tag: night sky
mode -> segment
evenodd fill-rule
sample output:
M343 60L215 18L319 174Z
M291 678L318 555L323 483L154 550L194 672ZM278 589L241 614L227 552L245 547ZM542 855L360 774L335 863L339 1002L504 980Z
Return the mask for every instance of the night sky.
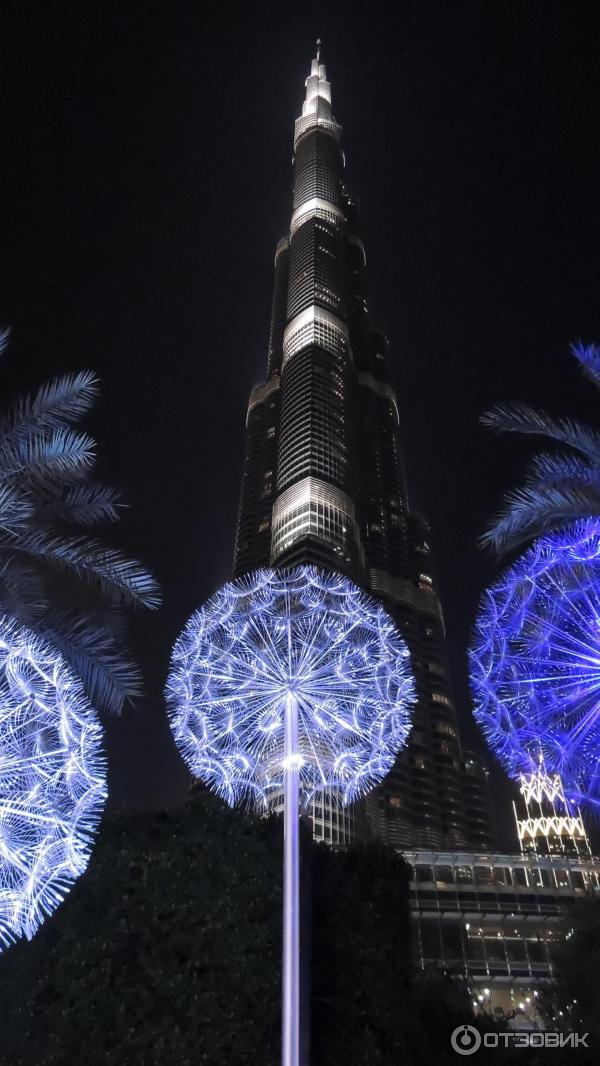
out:
M353 11L349 5L207 6L195 3L9 4L4 13L4 202L1 319L13 325L13 341L1 372L4 398L67 369L94 368L103 380L102 398L89 424L99 443L102 476L124 489L131 509L113 536L154 570L163 585L165 604L159 615L137 616L132 637L147 678L147 698L109 727L111 792L114 802L163 804L182 796L188 779L168 734L161 693L171 644L192 610L230 574L248 390L264 377L275 245L290 220L292 135L316 36L320 35L346 154L348 184L361 203L373 320L390 338L402 420L411 501L431 519L458 704L471 739L464 653L479 593L498 568L475 544L504 491L520 479L531 444L492 435L477 424L479 414L495 400L520 399L566 414L597 421L597 398L579 375L567 347L577 337L600 340L599 266L600 94L598 75L599 9L596 3L418 0Z

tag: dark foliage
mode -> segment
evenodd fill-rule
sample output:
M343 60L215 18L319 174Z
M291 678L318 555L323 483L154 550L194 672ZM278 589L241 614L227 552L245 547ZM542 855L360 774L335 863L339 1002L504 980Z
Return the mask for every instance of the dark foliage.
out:
M107 819L89 869L62 906L30 943L21 943L0 957L0 1066L188 1066L278 1066L280 1042L281 820L263 821L229 810L207 792L195 792L184 807L168 812L123 813ZM303 844L305 931L312 931L312 963L306 974L312 981L312 1066L420 1066L433 1060L450 1063L449 1035L455 1025L471 1019L453 981L411 981L410 939L407 900L407 867L395 853L375 843L337 854L314 844L305 832Z
M589 1033L589 1050L578 1049L577 1055L578 1061L586 1065L599 1062L600 1034L600 897L587 897L572 903L565 912L563 923L565 938L553 949L553 961L557 982L548 997L547 1012L550 1025L583 1033Z
M57 913L32 942L20 944L0 959L0 1061L3 1066L49 1066L73 1064L120 1066L256 1064L276 1065L279 1053L280 921L281 895L279 825L234 814L208 794L198 794L183 808L165 813L147 812L116 817L106 823L89 869Z
M408 867L395 852L381 845L374 844L340 853L332 852L323 845L315 849L313 864L313 988L312 1062L316 1066L369 1066L374 1063L397 1063L409 1028L410 930L408 919Z

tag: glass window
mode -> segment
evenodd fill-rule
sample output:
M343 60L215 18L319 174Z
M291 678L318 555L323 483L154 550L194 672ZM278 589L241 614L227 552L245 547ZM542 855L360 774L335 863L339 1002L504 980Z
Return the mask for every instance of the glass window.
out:
M527 948L529 956L531 962L538 963L543 963L547 962L547 957L546 946L539 936L536 939L527 941Z
M506 954L503 937L501 935L485 936L485 946L487 959L491 962L506 962Z
M473 872L471 866L456 866L456 881L459 883L473 883Z
M424 958L439 960L441 956L441 950L440 929L439 920L434 919L429 921L421 921L420 925L421 933L422 953Z
M436 692L431 693L431 698L433 702L451 706L451 701L446 695Z
M507 938L506 942L506 946L509 962L526 962L527 958L525 946L525 942L519 938Z
M521 894L519 898L520 904L522 908L526 910L530 910L537 909L537 905L536 896L532 894Z
M419 864L415 866L415 879L417 883L430 882L434 881L433 874L433 870L432 866L424 865Z
M418 897L419 901L423 904L428 904L436 902L437 898L435 891L430 890L418 889Z
M441 929L443 946L444 957L446 961L457 962L462 962L463 956L463 951L459 921L442 921L442 925Z
M436 881L450 884L454 883L453 870L451 866L436 865Z
M512 883L510 869L506 867L494 867L494 877L496 884L501 885L510 886Z
M476 934L467 936L466 945L466 955L468 960L484 960L484 946L483 937Z
M474 892L470 892L461 888L457 890L458 892L458 898L461 905L468 910L477 910L479 906L477 894Z

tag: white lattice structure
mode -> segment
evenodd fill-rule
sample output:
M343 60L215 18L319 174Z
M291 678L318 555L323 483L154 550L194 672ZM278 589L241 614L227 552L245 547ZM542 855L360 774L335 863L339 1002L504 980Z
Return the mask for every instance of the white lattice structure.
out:
M562 781L558 774L547 774L542 760L534 773L519 776L520 790L526 810L526 817L520 819L515 805L515 815L519 844L522 851L546 854L562 853L591 855L591 850L579 808L574 808L565 797Z

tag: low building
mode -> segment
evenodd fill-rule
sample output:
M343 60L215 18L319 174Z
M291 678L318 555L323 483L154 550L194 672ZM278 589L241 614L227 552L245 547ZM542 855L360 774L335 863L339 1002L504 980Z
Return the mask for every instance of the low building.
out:
M543 986L553 980L552 947L563 934L561 919L566 903L600 890L600 860L592 855L579 810L569 811L559 778L546 776L541 767L538 773L520 779L525 818L516 817L521 853L504 854L487 851L407 851L403 853L412 870L410 905L414 928L415 954L421 969L455 975L468 981L475 1007L509 1018L512 1024L534 1025L542 1022L535 1007Z

